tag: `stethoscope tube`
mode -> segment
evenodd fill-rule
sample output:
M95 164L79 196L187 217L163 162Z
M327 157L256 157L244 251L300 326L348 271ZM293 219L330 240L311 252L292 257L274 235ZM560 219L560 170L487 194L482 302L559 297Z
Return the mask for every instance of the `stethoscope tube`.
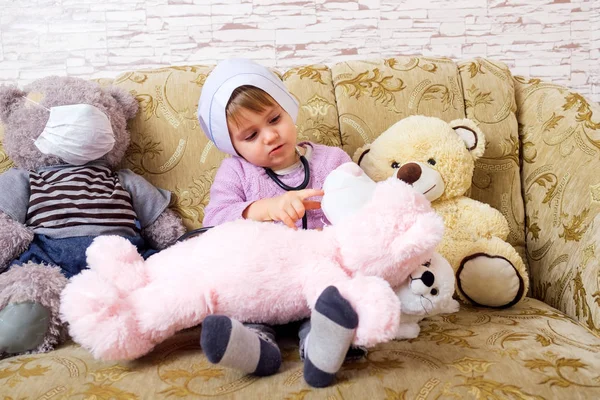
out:
M294 187L289 186L281 181L277 175L273 170L269 168L265 168L267 175L281 188L286 191L296 191L305 189L307 187L310 180L310 168L308 162L305 157L298 152L302 164L304 168L304 179L302 183L298 186ZM302 218L302 229L307 230L307 215L306 211Z
M281 188L286 191L296 191L305 189L307 187L310 180L310 168L308 162L304 156L297 151L297 153L300 157L300 160L304 168L304 178L303 182L299 185L295 187L289 186L280 180L276 173L270 168L265 168L267 175ZM196 229L186 233L177 239L177 242L183 241L189 238L205 232L213 227L204 227L202 228ZM307 214L306 211L302 219L302 229L307 230Z
M195 229L184 234L177 239L177 243L185 240L191 237L204 233L214 227L212 226L207 226L209 227L204 227L196 229Z

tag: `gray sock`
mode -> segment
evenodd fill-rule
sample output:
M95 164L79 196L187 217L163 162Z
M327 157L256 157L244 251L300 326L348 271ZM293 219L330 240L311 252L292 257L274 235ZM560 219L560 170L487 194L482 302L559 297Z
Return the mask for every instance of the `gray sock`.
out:
M320 295L311 314L310 333L305 337L304 352L304 378L309 385L315 387L326 387L332 383L345 358L354 336L358 321L358 316L346 299L342 297L337 288L329 286ZM301 330L301 336L306 330Z
M245 326L240 322L225 316L213 315L205 318L202 324L201 341L201 346L208 359L212 363L239 370L246 373L261 376L272 375L278 371L282 362L280 350L274 340L274 333L268 326L256 324Z
M301 325L298 331L299 343L299 353L300 359L303 363L305 359L305 355L306 339L310 331L310 320L305 320ZM368 354L368 350L364 347L360 346L351 346L348 350L346 354L344 359L343 364L354 362L356 362L364 358Z

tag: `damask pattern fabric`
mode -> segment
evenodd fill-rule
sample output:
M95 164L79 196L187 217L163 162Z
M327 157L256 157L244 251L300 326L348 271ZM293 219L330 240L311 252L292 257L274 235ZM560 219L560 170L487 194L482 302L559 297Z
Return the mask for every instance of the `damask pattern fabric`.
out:
M3 125L0 121L0 173L2 173L6 171L14 166L12 162L8 157L5 152L4 149L2 142L3 138Z
M528 256L531 269L533 296L579 320L590 329L600 335L600 105L589 102L580 95L560 86L521 77L514 77L522 148L522 178L526 207L526 227Z
M396 341L371 349L366 358L343 366L336 384L326 389L313 389L304 383L298 351L293 339L282 341L283 363L280 372L270 377L258 378L213 365L208 362L198 345L199 329L188 330L162 344L151 354L135 362L123 363L104 363L93 360L88 352L73 344L67 345L51 353L18 357L0 363L0 386L4 395L14 399L58 398L63 399L171 399L208 398L216 396L221 399L295 399L300 400L323 399L515 399L539 400L546 399L595 399L600 397L600 339L565 315L536 300L528 299L510 310L494 311L466 307L456 314L425 319L419 338L407 341Z
M282 75L283 80L287 87L300 103L299 114L297 122L298 141L310 141L327 145L341 147L342 143L339 128L337 107L333 89L331 70L325 65L310 65L289 70Z
M344 149L352 156L357 148L371 142L389 127L399 120L408 116L420 114L437 117L447 121L464 117L464 101L459 79L457 65L450 59L421 57L398 57L386 59L363 61L350 61L337 64L332 67L333 82L338 110L340 117L340 126Z
M477 59L462 61L458 63L465 101L466 117L475 120L486 136L486 152L475 164L470 197L489 204L500 211L508 221L510 232L507 240L519 253L527 266L525 248L524 225L525 220L520 175L519 141L514 88L512 76L507 66L500 62L477 58Z
M203 216L203 209L208 202L209 190L218 166L225 155L219 151L207 139L201 130L196 115L198 101L203 83L212 67L204 66L187 66L147 70L125 73L116 78L113 84L132 93L141 105L138 114L130 123L131 143L122 166L142 175L156 186L169 190L173 193L171 207L181 215L186 226L191 229L200 227Z

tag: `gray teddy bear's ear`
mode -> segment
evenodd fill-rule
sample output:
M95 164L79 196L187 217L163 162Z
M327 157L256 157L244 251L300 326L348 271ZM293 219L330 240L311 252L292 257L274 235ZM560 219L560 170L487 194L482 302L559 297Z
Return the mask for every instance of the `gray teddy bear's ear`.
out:
M118 87L111 86L106 89L111 95L119 104L122 108L124 112L127 119L131 119L135 117L138 111L139 107L138 101L127 91Z
M13 85L5 85L0 87L0 119L6 123L11 113L21 106L21 102L25 101L24 97L27 93L19 89Z

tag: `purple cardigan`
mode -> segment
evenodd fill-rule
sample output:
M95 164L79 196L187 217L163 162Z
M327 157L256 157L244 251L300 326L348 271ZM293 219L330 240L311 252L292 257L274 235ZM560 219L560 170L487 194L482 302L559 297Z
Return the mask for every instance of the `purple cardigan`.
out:
M242 212L253 202L258 200L277 196L286 193L272 179L268 177L264 169L251 164L239 157L225 158L218 170L210 191L210 200L206 208L203 222L203 226L212 226L242 218ZM313 150L309 163L311 176L307 188L321 189L325 179L330 172L342 164L351 161L350 157L340 148L307 142L299 143L311 146ZM308 229L322 228L328 221L321 210L309 210L307 215ZM298 168L290 173L280 177L280 180L289 186L298 186L304 179L304 168ZM301 220L297 220L297 226L301 228ZM310 199L320 200L318 197Z

